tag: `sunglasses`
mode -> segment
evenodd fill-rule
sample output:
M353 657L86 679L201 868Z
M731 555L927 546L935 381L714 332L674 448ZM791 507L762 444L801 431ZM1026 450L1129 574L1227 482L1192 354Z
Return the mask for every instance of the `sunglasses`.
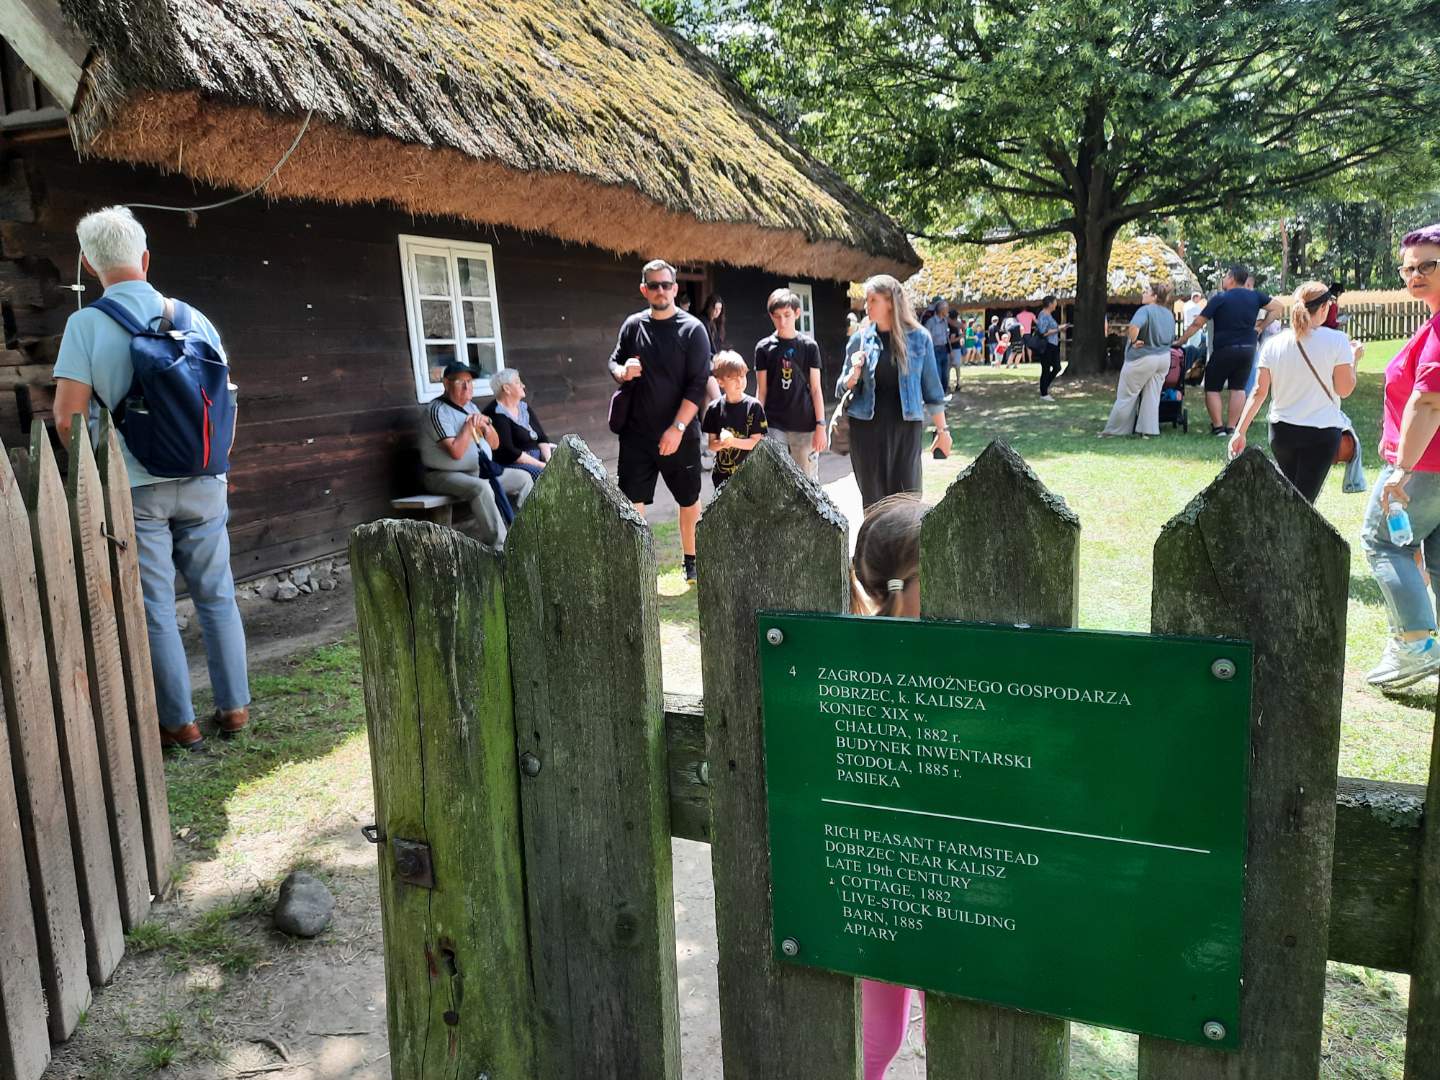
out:
M1440 260L1431 259L1412 265L1400 265L1395 268L1402 279L1408 280L1412 277L1429 277L1440 264Z
M668 281L643 281L643 287L652 291L664 291L675 288L678 283L675 281L672 280Z

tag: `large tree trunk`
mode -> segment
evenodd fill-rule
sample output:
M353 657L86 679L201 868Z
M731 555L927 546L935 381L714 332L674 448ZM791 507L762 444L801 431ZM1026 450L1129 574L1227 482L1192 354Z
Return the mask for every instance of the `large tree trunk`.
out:
M1116 231L1087 223L1076 234L1077 285L1074 309L1074 326L1068 360L1067 373L1099 373L1105 368L1105 325L1108 294L1108 266Z

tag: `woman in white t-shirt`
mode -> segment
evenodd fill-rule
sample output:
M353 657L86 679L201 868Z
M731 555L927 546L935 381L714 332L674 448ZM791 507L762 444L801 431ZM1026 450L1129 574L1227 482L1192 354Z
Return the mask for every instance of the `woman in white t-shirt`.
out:
M1350 395L1356 384L1355 362L1360 352L1342 332L1323 326L1335 301L1326 284L1308 281L1291 297L1289 328L1267 339L1261 347L1257 381L1228 447L1233 458L1246 448L1246 432L1268 396L1274 392L1269 414L1271 450L1279 468L1309 502L1314 503L1335 458L1346 422L1339 402Z

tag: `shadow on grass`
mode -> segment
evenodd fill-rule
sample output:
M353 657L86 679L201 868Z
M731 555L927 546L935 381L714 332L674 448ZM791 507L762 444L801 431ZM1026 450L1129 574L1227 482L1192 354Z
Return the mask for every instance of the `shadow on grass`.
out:
M1363 576L1351 574L1349 588L1349 598L1366 605L1384 608L1384 600L1383 595L1375 579L1368 574Z
M228 741L207 734L203 753L167 753L166 774L172 827L192 830L189 840L194 851L212 852L229 827L227 805L236 791L283 766L322 757L365 725L358 645L352 636L337 644L323 647L279 664L269 673L251 675L252 702L250 723L242 733ZM197 701L197 715L211 711L208 702Z

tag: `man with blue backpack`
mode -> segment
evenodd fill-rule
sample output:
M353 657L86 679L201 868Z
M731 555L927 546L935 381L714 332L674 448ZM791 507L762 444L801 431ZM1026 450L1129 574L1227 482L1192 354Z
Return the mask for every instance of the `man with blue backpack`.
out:
M56 366L56 429L68 446L74 415L86 415L93 426L103 405L112 413L131 487L139 558L162 744L168 748L199 749L204 740L194 714L187 663L176 620L174 583L177 570L184 577L201 624L215 703L214 724L223 737L239 732L248 721L249 694L245 636L236 601L230 558L226 472L235 425L235 400L219 335L203 314L161 294L147 282L149 255L144 229L126 207L109 207L84 216L76 227L85 269L101 281L104 296L68 318Z

